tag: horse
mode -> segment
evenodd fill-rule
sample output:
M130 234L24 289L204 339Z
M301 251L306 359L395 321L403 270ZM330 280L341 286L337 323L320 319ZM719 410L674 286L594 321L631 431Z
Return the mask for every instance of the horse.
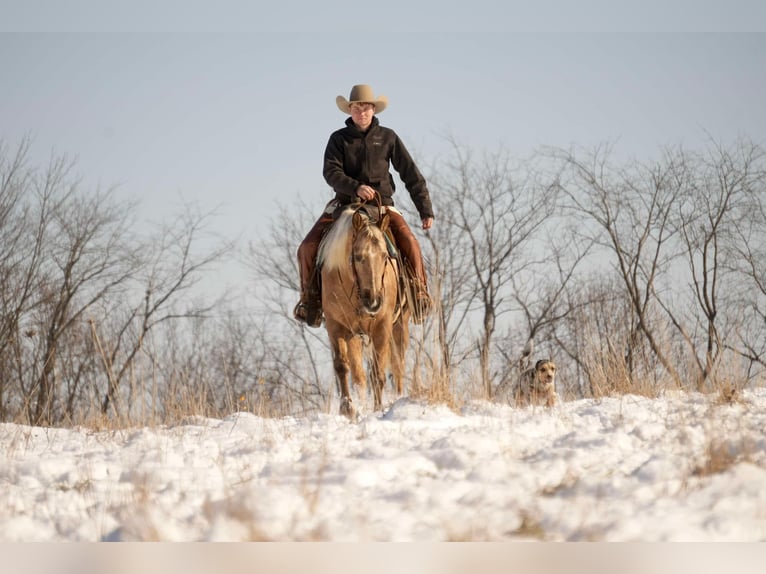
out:
M399 291L401 266L397 258L391 255L384 234L388 224L387 216L383 212L377 225L360 206L350 206L342 211L320 245L317 264L321 270L322 302L326 328L332 349L333 365L340 395L340 414L354 420L357 412L350 395L349 372L361 395L366 390L367 378L364 368L364 338L370 343L370 372L375 410L381 410L386 371L391 372L397 394L401 395L403 391L404 360L409 338L408 326L410 313Z

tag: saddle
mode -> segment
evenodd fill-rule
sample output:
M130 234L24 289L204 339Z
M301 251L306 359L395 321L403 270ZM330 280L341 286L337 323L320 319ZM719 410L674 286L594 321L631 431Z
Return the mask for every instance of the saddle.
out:
M382 215L385 215L385 207L381 205L376 205L365 203L349 203L347 204L338 205L332 212L332 217L335 222L341 214L341 213L352 208L356 212L361 212L368 216L371 222L378 225Z
M393 235L381 221L386 215L388 207L381 205L377 205L366 203L351 203L337 206L332 212L333 221L337 220L341 213L348 209L353 208L355 212L360 212L365 214L373 224L381 226L386 242L389 254L393 259L399 259L398 252ZM322 269L317 268L317 274Z

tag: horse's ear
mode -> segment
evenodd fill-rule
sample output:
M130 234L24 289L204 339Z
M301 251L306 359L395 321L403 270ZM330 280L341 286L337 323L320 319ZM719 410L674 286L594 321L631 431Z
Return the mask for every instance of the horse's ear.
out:
M386 211L381 217L380 219L379 226L381 230L385 233L387 230L389 226L390 222L388 211Z
M366 225L366 216L361 213L360 211L356 211L352 217L353 226L357 231Z

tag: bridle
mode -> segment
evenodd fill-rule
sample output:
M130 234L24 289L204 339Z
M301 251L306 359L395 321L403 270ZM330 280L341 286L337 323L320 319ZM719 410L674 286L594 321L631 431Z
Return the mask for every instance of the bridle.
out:
M356 259L354 256L355 244L360 233L370 233L368 227L377 225L368 218L364 226L358 230L354 228L354 233L351 246L350 260L354 284L357 297L361 302L362 296L362 288L359 274L357 267ZM384 242L383 248L384 252L384 264L380 273L377 283L380 287L381 296L385 297L386 293L385 276L388 266L392 266L394 271L391 254L390 256ZM357 305L357 315L363 315L361 308Z
M351 247L349 256L357 298L361 303L362 297L361 288L359 276L354 255L355 245L358 237L360 233L371 233L370 226L378 227L383 237L383 248L385 255L384 264L379 277L380 292L382 297L386 297L385 286L385 273L389 265L396 274L396 269L393 265L391 255L386 247L384 233L380 226L383 216L383 208L380 195L376 192L377 207L379 215L378 223L374 222L370 216L366 213L364 215L366 224L358 229L353 225L353 233L351 241ZM358 213L362 211L364 204L360 202L355 208L354 214ZM363 316L361 305L356 307L358 316Z

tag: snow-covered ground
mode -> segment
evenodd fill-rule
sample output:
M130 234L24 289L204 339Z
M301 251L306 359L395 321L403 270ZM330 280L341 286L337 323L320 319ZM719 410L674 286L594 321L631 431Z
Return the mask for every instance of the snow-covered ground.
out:
M553 408L520 409L481 401L466 405L460 412L403 398L382 413L365 413L356 424L334 414L271 420L240 412L222 420L193 418L178 426L97 432L89 429L36 428L12 424L0 424L0 541L379 541L766 541L766 388L745 391L738 402L722 405L716 395L678 394L655 400L634 396L567 402Z

